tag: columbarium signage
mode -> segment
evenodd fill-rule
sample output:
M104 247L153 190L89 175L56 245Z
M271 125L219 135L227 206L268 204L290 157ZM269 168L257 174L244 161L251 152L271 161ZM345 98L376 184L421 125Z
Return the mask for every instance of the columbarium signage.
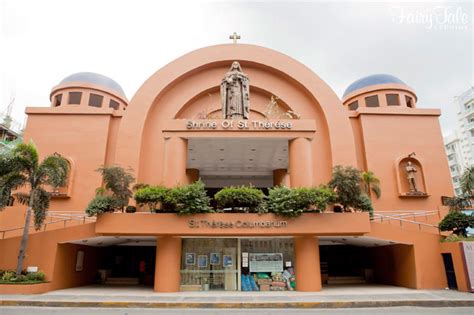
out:
M225 228L223 229L234 228L285 228L289 225L287 221L249 221L241 220L229 221L207 220L196 220L192 219L187 222L189 228Z

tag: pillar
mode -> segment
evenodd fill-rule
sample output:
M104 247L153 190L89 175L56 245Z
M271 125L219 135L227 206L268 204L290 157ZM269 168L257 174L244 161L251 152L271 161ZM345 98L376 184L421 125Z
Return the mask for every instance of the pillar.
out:
M312 156L311 140L306 138L297 138L289 141L289 151L290 185L292 187L311 187L313 183L312 182L313 177Z
M320 291L322 286L321 281L319 246L319 240L313 236L294 237L295 255L296 290L308 292Z
M166 236L157 238L157 244L155 268L155 274L154 291L159 292L179 292L180 288L180 279L181 257L181 248L182 242L181 238Z
M164 175L163 181L166 187L170 187L187 184L188 178L186 173L187 161L187 140L179 137L170 137L165 140L165 152L164 156L163 177Z
M187 179L187 183L190 184L195 182L199 180L200 176L200 174L199 169L187 169L186 171Z
M277 169L273 171L273 185L276 186L288 186L287 182L286 184L287 169Z

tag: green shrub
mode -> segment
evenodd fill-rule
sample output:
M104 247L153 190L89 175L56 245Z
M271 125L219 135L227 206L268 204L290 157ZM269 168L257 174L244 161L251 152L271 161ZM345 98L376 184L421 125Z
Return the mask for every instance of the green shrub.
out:
M451 234L442 240L441 242L455 242L470 241L474 241L474 236L462 237L464 236L459 236L455 234Z
M5 270L2 275L1 280L4 281L11 281L11 279L15 278L15 271L7 270Z
M268 211L274 213L278 215L290 217L295 217L301 215L303 211L303 209L297 207L297 204L294 199L294 195L291 188L283 187L274 187L269 190L268 201L267 203Z
M15 271L9 270L2 270L4 271L0 271L0 281L5 282L15 283L26 282L42 282L45 280L45 276L44 272L40 271L36 272L26 273L26 271L18 276L17 277Z
M30 272L32 273L27 273L26 276L25 275L27 281L36 281L36 273L34 272Z
M177 187L172 189L166 194L165 203L169 205L175 212L181 215L193 214L202 213L209 213L214 211L210 206L210 199L207 195L204 184L200 180L194 183L184 186Z
M370 199L367 195L363 194L361 194L356 204L355 205L356 209L360 210L364 212L369 212L370 217L373 218L373 215L374 211L372 203Z
M159 205L164 203L166 199L167 194L169 193L169 189L165 187L161 186L146 186L139 189L135 192L134 198L138 205L147 205L150 211L155 211Z
M24 282L28 280L26 275L19 275L17 276L16 276L10 279L11 282Z
M26 281L36 281L41 282L45 280L45 273L42 271L39 271L35 272L27 273L25 277L26 277Z
M97 195L88 205L85 211L86 212L88 216L94 216L98 215L102 213L110 212L114 212L117 207L117 203L115 199L111 196L105 196Z
M263 201L265 197L264 193L259 189L252 187L243 186L239 187L227 187L222 189L215 194L214 198L219 206L223 208L234 207L247 207L251 210L256 210Z
M130 205L126 207L125 212L128 213L135 213L137 209L135 208L137 207L133 206Z
M455 235L466 237L467 235L467 228L474 228L474 215L468 215L458 211L450 211L443 219L439 224L439 229L442 231L452 231Z
M299 216L304 212L310 212L312 211L323 212L326 208L328 204L334 201L335 195L330 188L323 186L315 188L295 188L291 189L286 187L275 187L269 190L269 193L267 205L269 212L284 216L293 217Z
M44 281L45 277L45 276L44 272L40 271L36 272L34 272L28 273L26 275L26 281L36 281L40 282Z

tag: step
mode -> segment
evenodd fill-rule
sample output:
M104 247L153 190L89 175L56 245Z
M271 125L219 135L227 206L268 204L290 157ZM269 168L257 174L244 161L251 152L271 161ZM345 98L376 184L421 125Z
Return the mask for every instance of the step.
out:
M129 278L121 277L123 278L114 277L110 277L106 279L105 284L110 285L138 285L139 283L139 279L137 278Z
M366 282L365 278L356 276L349 276L345 277L341 276L342 277L329 277L327 283L328 284L365 284Z

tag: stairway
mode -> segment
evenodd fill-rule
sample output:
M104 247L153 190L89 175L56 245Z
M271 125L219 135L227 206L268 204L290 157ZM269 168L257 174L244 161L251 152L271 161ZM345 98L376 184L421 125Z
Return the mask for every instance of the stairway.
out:
M138 285L139 283L139 278L123 277L110 277L106 279L105 284L108 285Z
M366 284L366 281L364 277L360 276L329 276L328 279L327 284Z

